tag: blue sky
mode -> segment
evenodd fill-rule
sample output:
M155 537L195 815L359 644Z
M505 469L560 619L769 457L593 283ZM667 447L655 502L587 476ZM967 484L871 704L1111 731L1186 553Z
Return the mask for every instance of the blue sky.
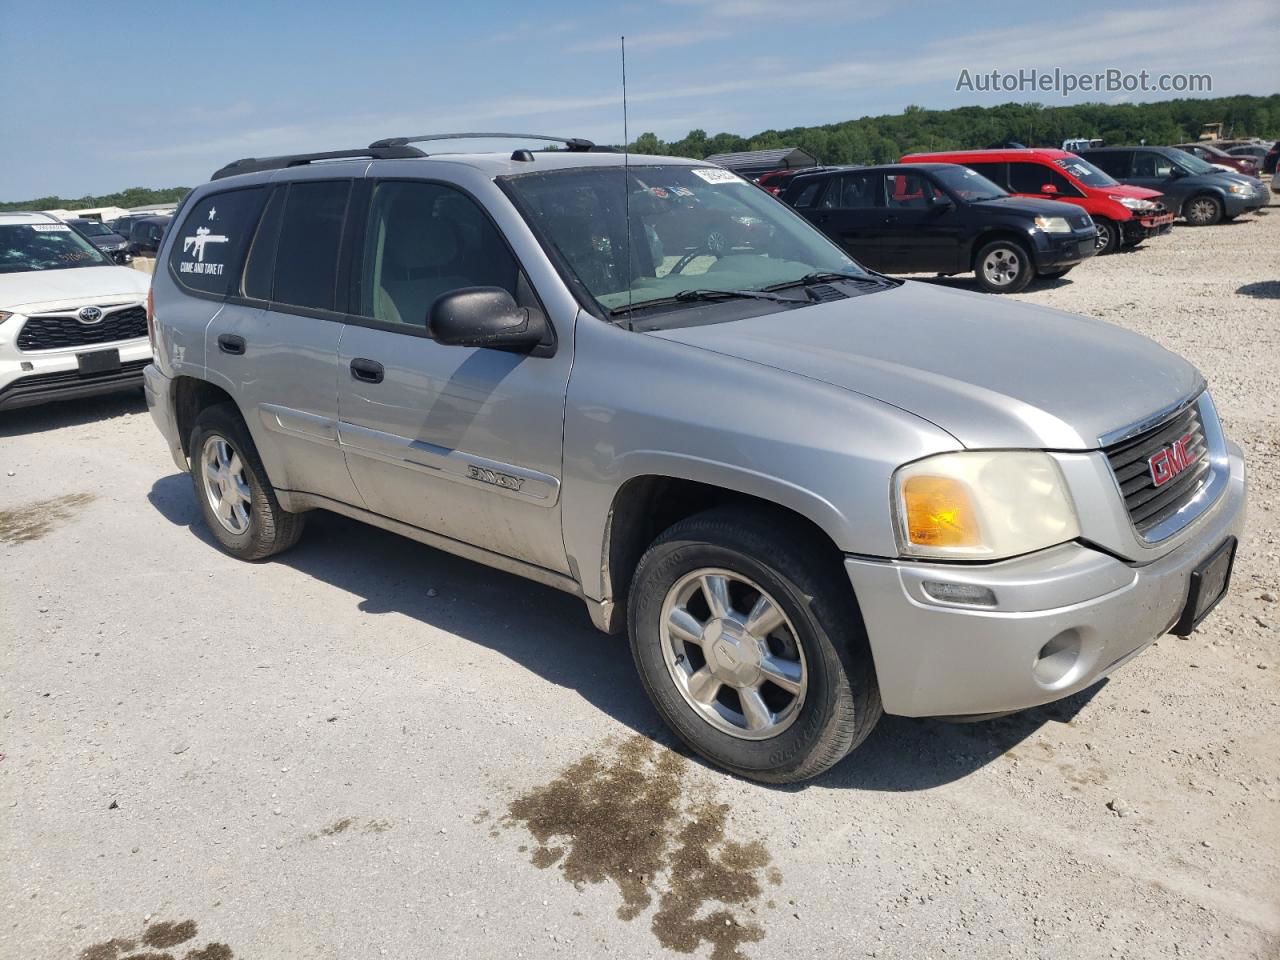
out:
M0 1L0 36L5 38L0 200L198 183L231 158L363 145L378 137L452 130L514 129L619 142L622 135L617 37L627 34L631 135L647 131L675 140L692 128L750 134L766 128L825 123L900 110L911 102L933 107L1029 100L1058 103L1126 97L956 93L958 71L1122 69L1213 74L1213 95L1276 92L1280 55L1280 5L1271 0L1166 1L1131 9L1087 1L1052 4L913 3L908 0L706 0L470 2L219 2L184 0L163 4Z

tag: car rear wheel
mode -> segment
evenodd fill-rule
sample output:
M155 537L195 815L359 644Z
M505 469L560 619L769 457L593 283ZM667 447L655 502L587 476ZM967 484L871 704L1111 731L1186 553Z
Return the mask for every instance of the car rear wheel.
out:
M208 528L225 551L243 560L259 560L283 551L294 545L301 535L305 519L303 515L285 511L280 505L246 427L237 410L229 403L206 408L197 418L190 437L191 471L196 496Z
M975 260L975 273L980 286L988 293L1015 293L1024 289L1036 274L1029 253L1018 243L1012 240L996 240L981 248Z
M1196 226L1204 226L1216 224L1221 221L1223 214L1222 204L1215 197L1208 195L1198 195L1190 199L1184 208L1183 213L1184 218L1189 225Z
M1096 255L1103 255L1115 252L1120 246L1120 231L1116 224L1109 220L1101 218L1094 218L1097 228Z
M871 656L852 591L843 578L839 555L830 545L799 534L794 523L746 509L716 509L682 521L658 538L641 559L633 581L628 608L631 649L645 688L660 714L681 740L709 760L741 776L768 782L792 782L816 776L838 762L870 733L882 713Z

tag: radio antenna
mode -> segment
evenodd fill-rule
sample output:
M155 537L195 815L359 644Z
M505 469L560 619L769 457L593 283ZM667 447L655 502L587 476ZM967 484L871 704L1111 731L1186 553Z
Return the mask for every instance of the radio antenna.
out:
M632 265L630 209L629 160L629 137L626 82L625 36L620 36L622 76L622 103L624 134L623 150L624 160L624 212L626 239L625 243L626 269L625 273L628 296L627 327L632 330L631 310L633 305Z

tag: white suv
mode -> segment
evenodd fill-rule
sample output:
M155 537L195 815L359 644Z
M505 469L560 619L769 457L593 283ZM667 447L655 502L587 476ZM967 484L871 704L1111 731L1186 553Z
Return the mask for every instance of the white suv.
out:
M119 266L68 225L45 213L4 213L0 215L0 410L37 404L50 400L104 393L142 385L142 371L151 358L144 301L150 278L139 271Z

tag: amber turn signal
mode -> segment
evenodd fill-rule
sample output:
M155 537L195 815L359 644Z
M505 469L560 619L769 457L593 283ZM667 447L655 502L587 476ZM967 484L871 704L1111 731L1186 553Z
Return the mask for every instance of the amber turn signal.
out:
M904 484L902 492L908 538L912 544L931 547L973 547L982 544L976 513L965 484L952 478L925 475L909 477Z

